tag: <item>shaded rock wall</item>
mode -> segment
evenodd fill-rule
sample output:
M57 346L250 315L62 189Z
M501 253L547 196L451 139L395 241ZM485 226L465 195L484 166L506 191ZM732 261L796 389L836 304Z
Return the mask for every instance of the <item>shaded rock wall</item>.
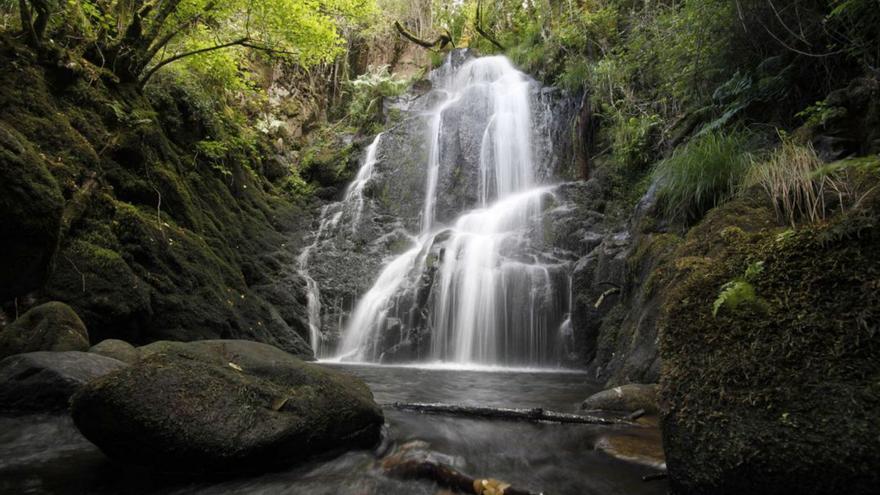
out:
M87 326L93 343L112 336L142 344L159 339L189 340L216 337L262 340L302 356L311 353L301 335L306 335L304 283L292 270L296 232L302 217L297 206L284 199L261 174L258 154L214 162L197 153L195 143L213 134L210 122L179 87L165 92L159 85L148 100L134 87L106 83L100 78L42 62L26 50L5 40L0 45L0 168L0 226L4 256L0 300L8 319L43 300L58 300L73 307Z

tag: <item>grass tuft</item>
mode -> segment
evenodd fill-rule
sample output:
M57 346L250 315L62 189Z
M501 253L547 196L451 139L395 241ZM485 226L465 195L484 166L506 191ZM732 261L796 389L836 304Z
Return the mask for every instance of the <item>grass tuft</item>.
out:
M710 132L677 149L672 155L658 164L654 172L654 177L660 185L659 195L665 214L669 217L690 224L700 219L710 209L731 198L736 192L748 172L751 161L745 150L747 143L746 135L740 133Z

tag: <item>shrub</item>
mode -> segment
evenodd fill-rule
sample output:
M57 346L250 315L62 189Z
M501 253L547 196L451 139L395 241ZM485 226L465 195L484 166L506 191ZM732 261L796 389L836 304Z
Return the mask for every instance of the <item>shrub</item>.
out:
M746 136L740 133L730 133L712 132L698 138L677 149L673 155L659 163L654 172L654 177L660 184L659 197L667 216L688 223L698 220L710 209L725 201L735 194L746 175L751 161L744 151L746 144Z
M612 151L616 161L628 172L635 173L643 171L655 156L655 145L661 121L660 117L654 114L633 116L627 117L619 112L613 116L609 132L611 137Z

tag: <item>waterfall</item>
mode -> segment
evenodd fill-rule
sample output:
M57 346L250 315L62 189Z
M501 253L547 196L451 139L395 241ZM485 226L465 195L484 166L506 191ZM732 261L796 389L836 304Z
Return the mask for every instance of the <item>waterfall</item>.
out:
M556 297L565 281L559 282L560 265L544 256L542 218L545 203L554 196L553 188L536 183L536 173L534 141L530 103L531 80L514 68L507 58L499 56L471 59L455 70L442 71L434 90L443 97L426 115L428 120L426 180L419 236L410 248L387 263L370 289L360 298L345 329L337 354L338 359L381 362L389 349L406 345L419 349L418 361L442 361L461 364L511 365L558 365L563 301ZM443 143L479 139L479 165L476 204L462 206L463 213L449 225L437 221L441 171L454 165ZM346 196L363 189L363 182L369 178L360 174ZM467 128L460 114L468 111ZM429 346L417 340L429 337Z
M319 226L314 235L312 243L305 247L297 258L298 273L305 279L307 286L307 305L308 323L310 334L310 344L316 357L322 357L326 352L323 343L325 339L322 330L322 310L320 289L318 283L309 273L309 261L312 253L331 232L338 228L344 216L353 233L360 223L365 203L364 188L371 178L376 159L377 151L382 135L380 132L366 149L365 158L355 178L348 187L342 201L326 205L321 210L319 217Z
M377 159L377 152L382 135L380 132L375 138L372 143L368 146L365 159L354 180L349 186L346 191L343 202L347 204L351 205L352 215L351 228L354 232L360 223L365 203L364 192L364 188L371 178Z

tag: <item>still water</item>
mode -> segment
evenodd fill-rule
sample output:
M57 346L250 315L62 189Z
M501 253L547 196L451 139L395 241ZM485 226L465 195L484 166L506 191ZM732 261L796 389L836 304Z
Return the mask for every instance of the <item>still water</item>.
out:
M282 471L238 478L188 480L115 465L79 434L67 416L0 417L0 493L118 494L311 494L328 495L437 494L440 487L428 481L396 480L383 475L376 451L356 451ZM609 435L633 435L626 428L588 425L539 424L418 414L386 408L386 450L414 441L424 442L434 457L473 477L499 479L514 485L550 495L650 495L666 493L666 482L642 482L641 476L657 472L652 467L618 460L593 447ZM542 408L574 413L579 402L600 387L587 381L584 374L567 372L476 370L325 364L358 375L369 384L378 403L407 402L437 402L504 407Z

